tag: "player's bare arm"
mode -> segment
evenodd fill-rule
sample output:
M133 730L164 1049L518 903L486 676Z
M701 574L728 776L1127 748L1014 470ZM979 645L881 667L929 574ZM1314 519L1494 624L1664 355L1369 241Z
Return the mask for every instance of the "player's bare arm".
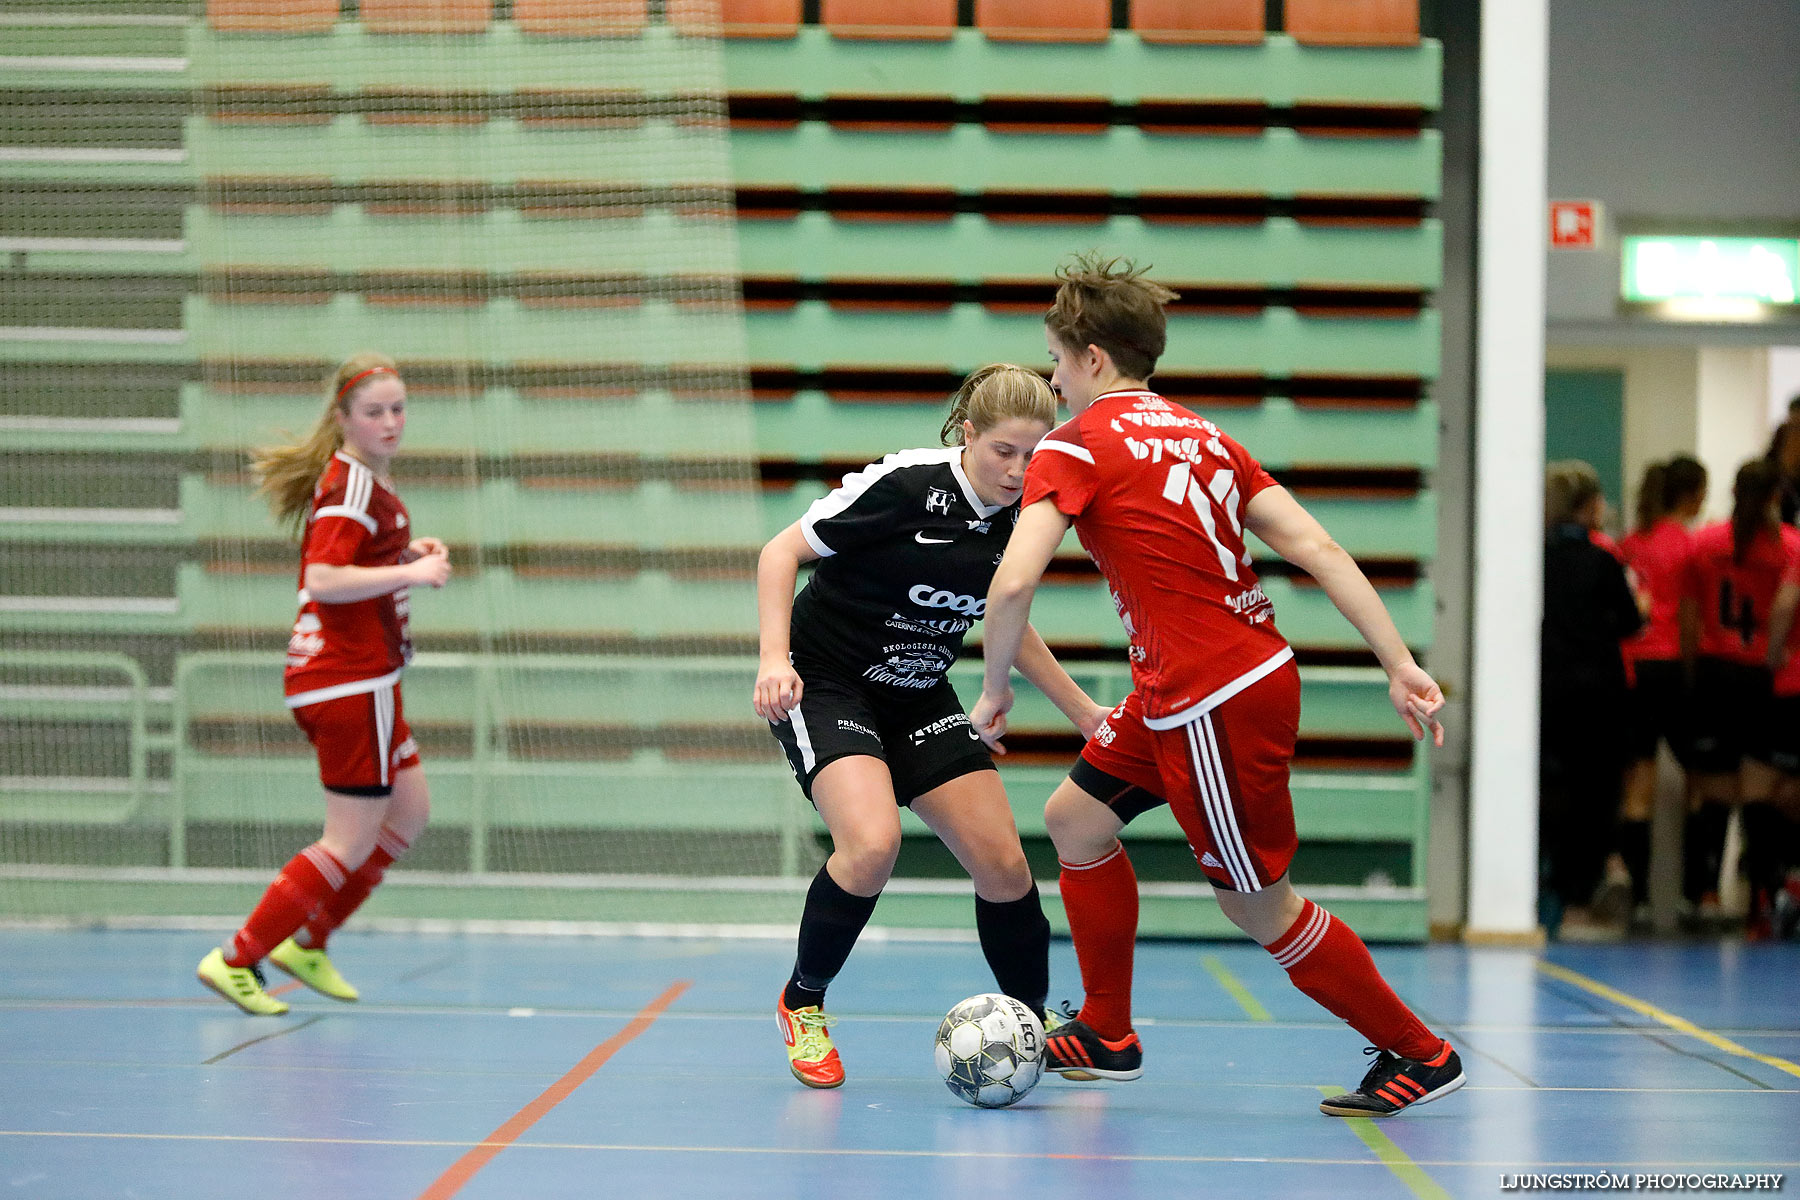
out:
M789 632L799 567L820 557L807 542L798 520L772 538L760 553L757 571L757 602L759 625L759 670L753 692L753 707L758 715L771 722L782 722L802 698L803 683L789 661Z
M1097 703L1070 677L1033 626L1027 624L1017 657L1016 665L1019 671L1062 712L1085 738L1091 738L1110 712L1110 708Z
M1778 671L1786 664L1789 654L1788 641L1794 627L1796 612L1800 607L1800 583L1789 581L1781 584L1776 593L1771 607L1769 619L1769 646L1767 662L1771 671Z
M390 594L402 588L414 586L444 587L452 570L446 552L425 556L406 563L373 567L311 563L305 569L303 582L308 594L320 603L345 604Z
M991 748L1005 734L1006 718L1014 699L1010 681L1011 668L1018 659L1028 625L1029 611L1036 587L1071 523L1048 498L1023 509L988 589L983 642L984 678L982 695L970 712L971 725Z
M1421 740L1429 730L1435 745L1443 745L1443 728L1436 715L1445 704L1440 687L1414 660L1375 589L1353 559L1284 487L1267 487L1252 498L1245 510L1246 526L1280 556L1311 574L1376 654L1390 680L1390 700L1415 737Z

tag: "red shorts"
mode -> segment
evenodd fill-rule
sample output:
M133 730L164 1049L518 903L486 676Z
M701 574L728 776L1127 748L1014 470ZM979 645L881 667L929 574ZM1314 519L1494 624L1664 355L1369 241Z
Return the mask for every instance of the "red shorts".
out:
M1146 727L1138 693L1134 691L1107 719L1085 748L1071 780L1128 819L1160 803L1168 802L1208 880L1220 888L1244 892L1258 891L1286 875L1298 843L1288 780L1299 724L1300 682L1297 667L1290 661L1238 694L1184 725L1159 731Z
M292 709L295 719L317 751L322 786L328 790L357 796L382 797L390 795L395 772L421 764L416 745L403 715L400 686L395 682L372 691L324 700Z

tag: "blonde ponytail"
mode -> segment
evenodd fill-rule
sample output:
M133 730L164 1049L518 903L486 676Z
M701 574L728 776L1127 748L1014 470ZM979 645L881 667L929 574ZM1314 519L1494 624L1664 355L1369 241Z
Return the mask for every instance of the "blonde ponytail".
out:
M968 376L951 399L951 409L940 434L940 442L945 446L964 445L963 421L967 420L979 434L986 432L1002 421L1014 418L1027 418L1053 427L1056 423L1056 395L1041 375L1028 368L1006 362L984 365Z
M301 532L318 479L344 442L336 414L348 412L350 400L363 384L361 377L371 374L398 373L395 362L384 354L365 350L344 361L327 381L325 410L312 431L304 440L253 449L250 468L258 480L257 493L266 497L277 520L297 535Z

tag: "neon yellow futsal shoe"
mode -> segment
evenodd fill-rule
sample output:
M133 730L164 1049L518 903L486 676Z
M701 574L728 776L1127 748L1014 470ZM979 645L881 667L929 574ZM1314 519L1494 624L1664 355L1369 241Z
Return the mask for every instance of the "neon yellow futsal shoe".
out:
M289 1005L267 993L260 971L255 967L232 967L226 964L220 949L214 948L199 964L196 972L198 980L249 1014L277 1016L289 1012Z
M787 1008L784 997L779 997L777 1006L778 1020L790 1061L790 1068L796 1079L810 1088L827 1089L841 1086L845 1078L841 1061L830 1036L828 1026L833 1019L818 1006L808 1006L793 1010Z
M290 937L269 953L269 960L282 970L312 989L328 997L347 1002L359 1000L359 991L340 974L330 961L324 949L310 949L302 947Z

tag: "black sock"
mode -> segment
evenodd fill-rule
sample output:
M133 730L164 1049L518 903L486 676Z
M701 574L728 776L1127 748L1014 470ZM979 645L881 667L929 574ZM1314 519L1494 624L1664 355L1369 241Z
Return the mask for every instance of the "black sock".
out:
M1043 912L1038 887L1034 884L1023 897L1010 902L991 902L976 896L976 925L981 946L1001 992L1026 1004L1042 1021L1049 987L1048 951L1051 928Z
M1684 841L1684 894L1689 901L1697 903L1708 893L1716 893L1719 883L1724 838L1730 810L1722 805L1707 803L1687 816Z
M847 893L822 866L808 890L799 933L797 959L784 995L784 1002L789 1009L822 1004L826 989L843 966L872 913L880 896L860 897Z
M1617 838L1621 857L1631 877L1631 889L1634 906L1644 904L1648 899L1648 881L1650 854L1650 827L1647 821L1629 820L1620 822Z
M1786 818L1772 803L1759 800L1746 800L1741 809L1742 850L1740 868L1751 888L1753 911L1760 893L1770 893L1780 887L1785 872L1782 860Z

